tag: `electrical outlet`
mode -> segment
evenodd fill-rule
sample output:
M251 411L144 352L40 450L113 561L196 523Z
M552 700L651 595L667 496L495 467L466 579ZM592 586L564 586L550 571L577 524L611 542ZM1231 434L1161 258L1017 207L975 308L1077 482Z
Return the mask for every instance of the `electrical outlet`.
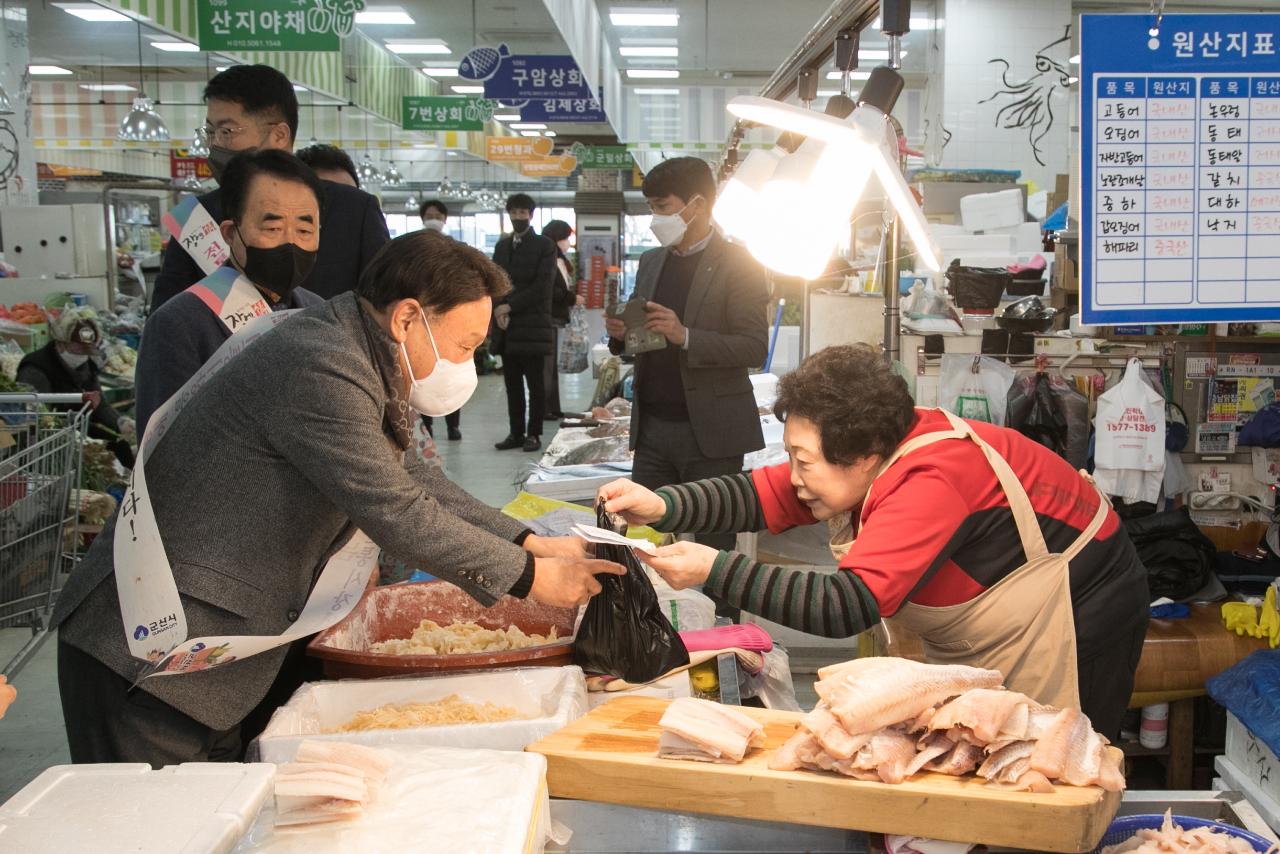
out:
M1194 510L1215 510L1219 511L1238 510L1242 508L1242 501L1238 496L1213 492L1191 492L1189 498L1190 507Z

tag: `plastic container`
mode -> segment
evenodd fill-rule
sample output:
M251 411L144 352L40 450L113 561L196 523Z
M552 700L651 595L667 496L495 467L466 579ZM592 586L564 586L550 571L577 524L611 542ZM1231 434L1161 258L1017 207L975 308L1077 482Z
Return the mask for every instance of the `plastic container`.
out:
M1159 749L1165 747L1167 743L1169 707L1167 703L1161 703L1143 707L1139 735L1140 744L1144 747L1150 749Z
M1099 854L1106 846L1117 845L1126 841L1142 829L1158 829L1163 825L1164 815L1133 815L1115 819L1092 854ZM1247 841L1259 852L1266 852L1272 849L1272 843L1261 836L1231 825L1210 820L1174 815L1172 818L1175 823L1185 829L1208 827L1216 831L1228 834Z
M1280 803L1280 760L1267 744L1253 734L1236 715L1228 711L1225 735L1225 756L1248 781L1259 788L1273 803Z
M1280 832L1280 801L1266 792L1252 779L1253 775L1242 769L1225 756L1216 756L1213 767L1222 780L1214 782L1214 788L1226 791L1236 791L1241 793L1273 831Z
M587 708L585 679L579 667L559 668L530 668L431 678L360 680L307 683L300 687L285 705L278 708L251 751L251 757L269 762L290 761L302 740L343 741L377 747L389 744L409 744L521 751L529 744L564 727L584 714ZM485 723L333 733L329 731L348 723L357 712L386 705L437 701L453 694L472 703L490 702L515 708L526 719Z
M270 794L275 767L264 764L190 763L153 770L148 764L65 765L48 768L0 808L0 849L9 852L127 851L142 854L223 854L232 850L251 826Z
M451 583L437 581L384 586L367 591L355 609L342 621L318 635L308 644L307 653L323 661L324 675L331 678L373 678L424 673L457 672L524 666L563 666L571 663L575 610L549 607L532 601L504 597L493 608L486 608ZM541 646L501 652L447 655L400 655L372 652L370 647L379 641L408 638L425 618L445 626L454 621L472 621L491 630L515 625L527 634L548 635L553 625L563 640Z

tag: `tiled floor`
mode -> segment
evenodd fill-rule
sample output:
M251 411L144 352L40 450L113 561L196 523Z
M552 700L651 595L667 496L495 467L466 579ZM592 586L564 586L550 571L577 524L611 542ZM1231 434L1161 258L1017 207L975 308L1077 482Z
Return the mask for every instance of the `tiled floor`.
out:
M51 637L13 681L20 695L0 724L0 802L4 801L48 766L69 761L56 682L56 645ZM443 419L435 419L442 458L451 477L481 500L496 506L506 504L516 493L514 484L520 468L538 459L541 454L516 451L497 452L492 445L507 435L506 398L501 374L481 377L476 394L463 410L461 428L464 438L458 442L444 441ZM580 411L587 406L595 388L589 373L561 376L562 405L568 411ZM27 629L4 629L0 631L0 666L4 666L31 636ZM550 440L556 425L547 423L543 444Z

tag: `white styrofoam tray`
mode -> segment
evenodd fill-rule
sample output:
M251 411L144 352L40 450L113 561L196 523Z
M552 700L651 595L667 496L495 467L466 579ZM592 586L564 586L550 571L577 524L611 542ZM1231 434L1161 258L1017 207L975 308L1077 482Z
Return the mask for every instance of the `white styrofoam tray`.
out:
M0 851L30 853L83 851L170 854L223 854L230 851L248 830L269 795L275 767L265 764L189 763L153 770L148 764L67 765L50 767L0 807Z
M1256 736L1232 713L1228 711L1225 736L1225 756L1244 777L1275 803L1280 803L1280 761L1268 745Z
M581 669L575 666L557 668L531 667L443 677L338 681L303 684L285 705L277 710L256 743L256 758L268 762L288 761L303 739L349 742L373 746L396 743L519 751L586 714L587 704L585 681ZM470 703L490 702L514 708L528 719L486 723L334 733L328 732L349 722L357 712L387 705L438 701L452 694Z
M550 821L544 756L524 753L397 744L378 746L394 758L386 780L373 796L360 819L325 824L303 829L274 829L274 804L269 801L237 849L237 854L362 854L366 852L482 852L486 854L541 854Z
M1215 770L1221 778L1225 789L1241 793L1248 802L1274 832L1280 833L1280 802L1268 795L1249 779L1245 772L1238 768L1227 756L1216 756L1214 764Z

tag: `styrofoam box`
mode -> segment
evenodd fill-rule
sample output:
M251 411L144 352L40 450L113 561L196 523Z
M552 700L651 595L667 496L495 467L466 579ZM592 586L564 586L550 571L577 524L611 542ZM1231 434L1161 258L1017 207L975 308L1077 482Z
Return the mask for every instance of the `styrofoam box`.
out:
M307 739L349 742L373 746L394 743L519 751L531 743L562 728L587 712L586 684L580 667L571 666L560 668L519 668L445 677L340 681L308 683L300 687L285 705L278 709L255 744L260 761L279 762L292 758L300 741ZM388 705L439 701L452 694L472 703L488 702L514 708L527 719L484 723L337 733L331 731L349 722L358 712Z
M938 237L935 243L945 262L947 258L971 256L1005 256L1014 254L1014 236L1010 234L958 234Z
M379 746L392 760L385 782L380 786L358 820L276 831L274 803L268 803L236 849L237 854L351 854L408 851L436 854L479 851L488 854L542 854L550 821L549 799L545 780L546 760L542 755L514 752L398 744Z
M1280 832L1280 802L1268 795L1257 785L1249 780L1248 775L1225 756L1216 756L1215 761L1215 770L1221 778L1224 789L1240 792L1273 831Z
M1023 197L1023 191L1019 189L1010 189L996 192L968 195L960 199L960 210L962 223L968 230L979 231L1016 226L1026 221Z
M1225 756L1252 784L1256 786L1274 802L1280 802L1280 761L1266 743L1252 734L1244 724L1233 714L1228 711L1225 738Z
M11 852L123 851L162 854L226 854L245 835L270 793L275 767L265 764L189 763L153 770L148 764L65 765L48 768L0 808L0 850Z

